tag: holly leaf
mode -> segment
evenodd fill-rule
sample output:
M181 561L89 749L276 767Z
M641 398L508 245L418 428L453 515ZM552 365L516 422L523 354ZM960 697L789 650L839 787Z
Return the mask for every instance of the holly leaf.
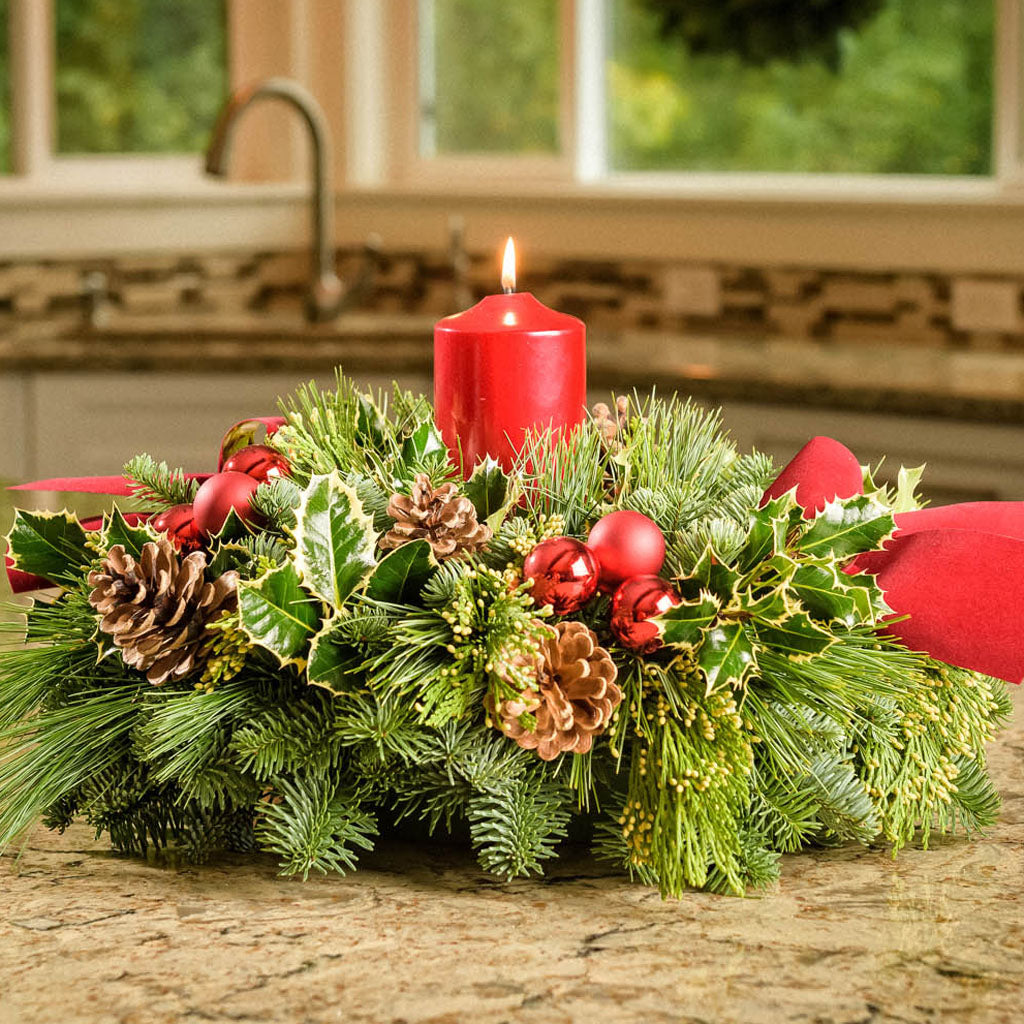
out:
M770 624L782 622L798 610L788 595L785 584L769 588L759 588L760 594L751 589L746 590L735 603L734 608L748 616Z
M753 514L746 540L737 557L737 563L742 571L748 571L758 564L784 551L788 534L795 520L800 518L794 491L789 491L756 510Z
M697 599L704 590L719 598L721 604L728 604L735 595L737 585L740 579L740 573L722 561L715 553L709 544L689 575L676 581L677 589L682 596L691 600Z
M306 660L301 656L320 627L320 610L318 604L301 585L298 573L292 563L288 562L269 571L255 580L240 582L238 586L238 604L240 628L253 643L267 650L276 656L282 667L289 665L303 666Z
M335 470L330 475L314 475L301 494L293 533L295 544L292 558L305 586L332 608L340 609L349 596L362 585L374 570L376 535L371 517L365 514L355 491L344 483Z
M373 600L397 604L411 604L417 600L424 584L428 581L439 566L428 541L422 539L409 542L393 550L377 564L367 588L367 597Z
M815 618L826 621L839 620L849 627L866 617L859 613L858 603L847 583L841 580L835 567L812 564L804 564L799 567L793 576L792 589L807 611Z
M650 620L659 628L663 642L667 645L692 650L701 640L705 631L714 621L719 609L719 604L715 597L704 591L696 599L682 602Z
M92 562L97 555L86 546L87 535L75 516L68 511L54 512L31 512L19 509L15 511L15 519L6 541L13 568L54 581L72 576Z
M883 592L879 586L875 577L869 574L860 574L844 577L851 596L855 602L861 621L873 624L877 624L884 616L892 614L892 609L887 603Z
M781 623L773 624L757 624L757 637L763 645L796 661L807 660L822 653L835 642L835 637L818 625L804 612L798 612Z
M335 637L339 623L336 617L325 622L320 631L313 637L310 647L307 668L307 676L309 683L326 689L335 694L344 693L352 688L349 684L353 673L361 664L362 658L347 645L338 642Z
M439 452L446 452L446 448L440 433L432 421L427 420L422 423L405 439L402 449L402 460L408 468L415 470L422 468L429 455Z
M138 559L141 555L143 544L157 540L157 534L153 529L141 524L133 526L129 524L119 509L115 508L104 517L102 535L103 549L108 551L112 546L121 545L127 553Z
M729 686L737 688L743 685L749 676L757 667L754 644L744 625L738 622L730 622L717 625L708 631L698 654L698 667L706 681L706 693L710 694L717 686Z
M796 549L810 556L842 558L879 548L895 529L895 521L890 510L871 495L864 495L827 503L822 513L814 519L806 533L797 541Z
M913 468L901 467L898 473L895 502L892 510L894 514L915 510L921 507L921 503L916 496L916 491L925 470L925 465Z
M472 502L477 514L478 521L490 523L492 517L501 515L506 511L509 492L509 479L495 459L487 455L482 462L478 463L469 479L463 486L462 491Z

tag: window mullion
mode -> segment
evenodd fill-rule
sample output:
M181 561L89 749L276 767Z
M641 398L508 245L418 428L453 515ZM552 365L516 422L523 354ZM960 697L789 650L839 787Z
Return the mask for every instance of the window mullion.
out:
M994 100L995 112L993 130L994 169L997 179L1003 183L1020 183L1024 178L1022 163L1022 127L1024 115L1021 108L1022 92L1021 85L1023 68L1021 0L996 0Z
M574 139L575 143L574 166L577 180L584 182L598 181L606 176L608 163L607 148L606 81L605 69L607 42L607 21L605 0L575 0L575 29L574 33L576 84Z
M12 154L15 173L35 178L45 176L53 163L54 113L54 36L53 0L10 0L9 19L9 35L12 117Z

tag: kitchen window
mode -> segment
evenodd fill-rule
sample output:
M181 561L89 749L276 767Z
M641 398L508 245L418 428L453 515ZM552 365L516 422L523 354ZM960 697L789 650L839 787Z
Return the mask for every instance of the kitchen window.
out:
M1013 124L996 125L995 44L998 26L1005 58L1013 59L1019 4L992 0L824 0L816 5L724 4L717 0L583 0L561 5L554 0L420 0L417 8L419 52L418 153L421 171L450 157L499 152L520 157L557 153L570 156L578 179L607 182L631 173L711 174L715 173L983 177L995 173L994 133L1017 134ZM558 124L566 87L576 125ZM1016 76L1002 82L1004 104L1016 102ZM570 6L574 19L559 17Z
M55 34L56 152L71 155L107 153L197 153L203 150L227 90L224 3L205 0L55 0Z

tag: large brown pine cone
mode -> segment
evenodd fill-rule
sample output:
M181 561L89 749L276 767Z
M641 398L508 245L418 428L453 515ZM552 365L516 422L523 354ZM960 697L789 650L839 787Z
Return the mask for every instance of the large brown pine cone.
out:
M206 558L202 552L193 552L180 561L170 540L165 537L144 544L138 562L119 544L110 549L101 569L89 573L88 582L93 588L89 601L101 616L100 627L122 651L124 662L144 673L154 686L184 676L200 666L207 637L206 625L237 606L237 573L229 571L210 583L205 578Z
M608 652L598 645L597 636L581 622L562 622L554 626L544 625L546 634L535 662L536 685L523 691L518 699L503 701L496 707L492 697L488 697L487 706L498 727L522 747L536 750L542 759L551 760L564 752L585 753L591 749L593 738L603 732L622 699L622 691L616 683L617 667ZM528 729L518 720L525 712L536 716L535 729Z
M434 489L427 474L417 474L410 495L396 494L391 497L387 511L395 520L394 526L388 531L380 542L382 548L390 549L418 539L426 539L439 560L470 554L486 545L493 533L488 526L478 522L475 508L469 498L459 494L455 483L447 483Z

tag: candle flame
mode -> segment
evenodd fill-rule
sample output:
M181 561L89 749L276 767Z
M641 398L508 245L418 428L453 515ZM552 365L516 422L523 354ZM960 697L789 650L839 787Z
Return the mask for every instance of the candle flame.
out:
M504 292L509 293L516 291L516 257L514 243L511 235L506 242L502 264L501 283Z

